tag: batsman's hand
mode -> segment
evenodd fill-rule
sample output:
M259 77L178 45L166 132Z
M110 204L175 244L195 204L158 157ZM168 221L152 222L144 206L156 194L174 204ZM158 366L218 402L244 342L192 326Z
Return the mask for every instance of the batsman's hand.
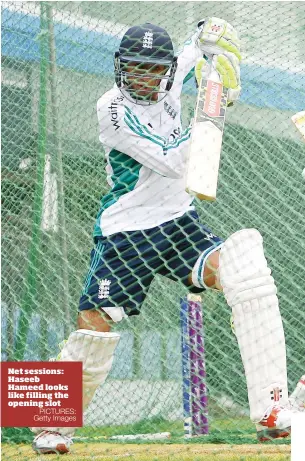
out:
M240 46L240 41L236 31L226 20L213 17L201 20L198 24L198 45L209 60L207 64L202 63L203 58L198 61L195 68L197 81L200 73L207 78L211 69L216 69L224 86L228 89L228 105L232 105L239 98L241 90L240 73L240 63L241 59ZM201 72L197 69L201 68Z
M226 56L229 54L233 54L240 63L241 59L240 46L240 41L237 33L233 26L226 21L215 17L204 19L198 23L198 36L197 43L204 54L208 56L222 54Z
M240 72L239 63L232 53L228 56L221 54L217 55L214 55L211 60L206 61L204 58L199 58L196 63L195 68L195 74L198 85L199 86L201 78L207 79L212 70L216 70L222 83L224 87L228 89L228 106L232 105L239 98L241 91Z

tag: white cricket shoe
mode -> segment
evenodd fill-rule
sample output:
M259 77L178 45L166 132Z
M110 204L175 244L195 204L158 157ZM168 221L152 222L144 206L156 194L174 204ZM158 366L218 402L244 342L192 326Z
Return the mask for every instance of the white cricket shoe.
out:
M272 439L288 437L290 435L292 410L288 408L279 406L274 406L264 417L256 426L257 432L257 437L260 442L264 442L268 441Z
M59 432L43 431L34 438L32 445L34 451L40 454L53 454L51 453L60 454L64 454L69 452L70 446L73 442L71 438L60 434Z

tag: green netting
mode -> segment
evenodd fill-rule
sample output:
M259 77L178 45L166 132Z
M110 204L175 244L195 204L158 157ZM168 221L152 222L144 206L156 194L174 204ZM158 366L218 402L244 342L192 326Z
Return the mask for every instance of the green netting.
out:
M98 139L96 102L113 84L113 55L124 32L132 25L150 21L166 28L178 49L194 31L198 20L207 16L223 17L235 25L240 34L243 50L242 79L243 91L241 99L227 114L217 201L213 203L195 202L201 221L224 239L240 228L257 227L264 236L265 251L277 283L287 343L288 371L290 391L304 372L304 199L304 182L301 175L304 164L305 145L290 119L293 114L304 109L304 56L305 2L43 2L2 2L2 217L2 360L45 360L58 353L58 345L75 327L78 303L92 248L92 232L101 196L110 189L106 181L104 150ZM87 428L78 430L78 435L90 438L106 435L169 431L178 438L183 435L179 303L187 290L180 284L156 275L139 317L131 317L114 327L122 334L110 375L105 385L99 389L87 414ZM209 395L210 441L255 441L254 427L249 421L245 378L237 344L230 327L230 312L222 296L208 291L203 297L208 391ZM196 95L194 82L189 82L182 94L184 128L193 116ZM8 441L30 440L29 432L17 429L6 432Z

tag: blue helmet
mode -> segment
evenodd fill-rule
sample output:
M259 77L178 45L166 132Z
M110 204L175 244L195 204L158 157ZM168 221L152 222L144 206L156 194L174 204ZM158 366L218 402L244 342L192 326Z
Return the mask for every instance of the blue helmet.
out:
M138 102L137 97L128 84L127 77L139 77L135 70L132 74L126 72L124 68L129 62L143 64L147 63L153 65L161 65L165 67L166 73L159 76L161 80L166 79L165 84L160 86L157 92L164 97L159 97L157 102L164 98L173 85L174 78L177 66L177 58L174 54L173 44L169 35L163 28L149 23L131 27L124 35L121 41L119 48L114 57L115 77L116 83L118 87L126 97L130 96L132 100Z

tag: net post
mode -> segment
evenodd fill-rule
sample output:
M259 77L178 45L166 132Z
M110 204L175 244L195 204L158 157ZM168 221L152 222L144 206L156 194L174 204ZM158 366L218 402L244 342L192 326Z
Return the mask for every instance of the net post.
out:
M58 106L58 102L56 82L57 74L55 37L53 19L53 10L51 4L46 1L46 14L48 30L48 41L50 58L49 59L50 102L51 110L51 117L55 158L52 162L52 166L56 174L56 182L58 186L58 233L61 257L62 262L61 266L62 282L61 293L64 316L64 328L65 336L70 335L71 325L70 303L69 272L67 241L64 195L64 176L63 167L62 148L59 133Z
M48 64L48 45L46 33L45 34L47 21L46 16L46 6L44 2L40 2L40 77L39 100L38 135L36 181L33 204L33 211L32 232L28 260L29 260L26 277L26 282L25 293L22 299L20 317L19 315L17 330L17 339L13 355L16 361L23 359L26 348L28 334L30 323L30 318L36 303L37 289L37 281L39 274L39 256L41 241L41 225L43 201L44 170L46 154L47 132L47 86Z

